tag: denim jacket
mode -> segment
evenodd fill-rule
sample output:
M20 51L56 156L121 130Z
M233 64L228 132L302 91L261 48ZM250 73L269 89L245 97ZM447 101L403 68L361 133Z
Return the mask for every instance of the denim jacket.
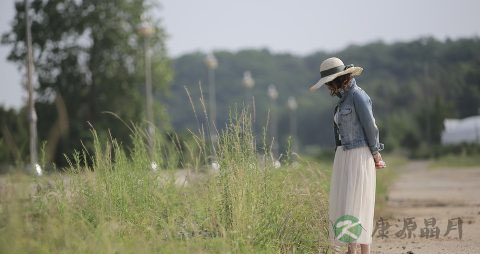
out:
M342 145L344 150L350 149L363 146L368 146L372 154L373 154L384 149L384 144L379 142L379 133L372 110L372 101L365 91L356 85L355 79L352 79L349 89L341 95L338 105L335 108L335 113L339 108L338 117L338 125L334 123L334 129L336 146Z

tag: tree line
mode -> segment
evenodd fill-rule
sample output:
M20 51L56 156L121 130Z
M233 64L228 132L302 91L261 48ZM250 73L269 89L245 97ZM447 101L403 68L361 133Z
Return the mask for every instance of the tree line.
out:
M294 95L298 104L295 117L299 127L296 139L302 152L315 152L322 148L331 149L334 145L332 123L333 109L338 99L329 95L327 89L312 93L307 89L319 79L319 65L325 59L332 56L338 56L347 64L352 64L363 67L364 71L361 76L356 77L357 84L367 91L374 103L374 111L380 130L380 137L388 152L397 149L406 150L411 156L433 156L440 146L444 118L462 118L479 114L480 106L480 41L478 37L442 41L429 37L424 37L412 41L387 44L380 41L362 45L353 45L339 51L331 52L320 51L303 57L291 54L271 52L267 49L255 50L242 50L237 52L219 51L215 52L219 64L216 75L218 123L225 123L233 104L239 105L252 104L247 98L249 92L255 96L256 119L255 128L257 133L262 133L269 112L278 114L278 139L285 150L291 133L289 121L292 114L287 105L288 98ZM205 54L196 52L173 59L174 76L171 88L171 97L164 97L173 126L177 129L198 128L185 91L185 86L193 97L200 97L200 86L206 89L208 80L204 60ZM247 70L251 72L256 84L251 93L242 85L242 75ZM269 84L275 84L279 92L279 97L273 105L267 94Z

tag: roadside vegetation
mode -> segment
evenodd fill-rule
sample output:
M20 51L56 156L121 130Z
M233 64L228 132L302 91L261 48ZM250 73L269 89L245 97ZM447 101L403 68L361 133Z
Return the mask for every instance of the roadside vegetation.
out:
M408 160L405 156L398 154L388 154L383 156L383 158L387 163L387 167L383 169L377 170L376 188L375 213L375 218L389 216L384 209L387 203L388 199L388 195L389 189L393 183L396 178L401 174L400 168L406 164Z
M453 168L457 169L468 168L480 168L480 154L475 154L477 155L448 155L435 159L431 160L430 165L430 169Z
M276 168L266 144L262 154L258 155L249 117L245 111L233 116L225 131L220 132L215 145L215 158L208 157L211 148L204 136L192 134L192 141L183 151L173 142L157 139L154 155L159 168L156 172L151 170L151 162L144 133L139 129L133 128L131 149L126 150L114 139L102 138L93 130L94 151L80 151L68 156L70 164L66 173L52 173L45 177L35 177L14 173L2 178L0 186L0 253L227 253L300 253L327 252L328 189L329 171L324 165L292 157L294 152L285 157L280 168ZM192 175L201 175L193 180L180 183L173 177L180 164ZM213 159L220 165L218 173L206 169Z
M476 143L462 143L462 144L443 146L436 149L437 153L435 157L430 160L429 167L430 169L453 168L460 169L470 167L468 168L476 167L480 168L480 144Z

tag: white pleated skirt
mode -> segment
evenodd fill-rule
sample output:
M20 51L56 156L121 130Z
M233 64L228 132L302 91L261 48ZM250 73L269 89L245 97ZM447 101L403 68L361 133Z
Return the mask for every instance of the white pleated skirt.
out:
M376 178L376 170L372 154L367 146L345 150L340 145L336 150L332 172L329 199L329 232L330 240L333 246L337 246L348 243L371 244L372 237L375 200ZM354 225L352 232L340 232L341 225ZM346 239L343 233L348 233L351 237ZM347 219L352 217L359 219Z

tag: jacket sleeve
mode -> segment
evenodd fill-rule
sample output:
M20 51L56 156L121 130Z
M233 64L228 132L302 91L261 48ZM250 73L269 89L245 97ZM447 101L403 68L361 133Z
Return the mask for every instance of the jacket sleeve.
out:
M365 134L367 139L368 145L372 154L374 154L379 151L383 150L384 146L383 144L379 142L379 131L377 126L375 122L375 119L373 115L372 104L371 100L367 94L362 91L358 91L353 94L353 100L356 112Z

